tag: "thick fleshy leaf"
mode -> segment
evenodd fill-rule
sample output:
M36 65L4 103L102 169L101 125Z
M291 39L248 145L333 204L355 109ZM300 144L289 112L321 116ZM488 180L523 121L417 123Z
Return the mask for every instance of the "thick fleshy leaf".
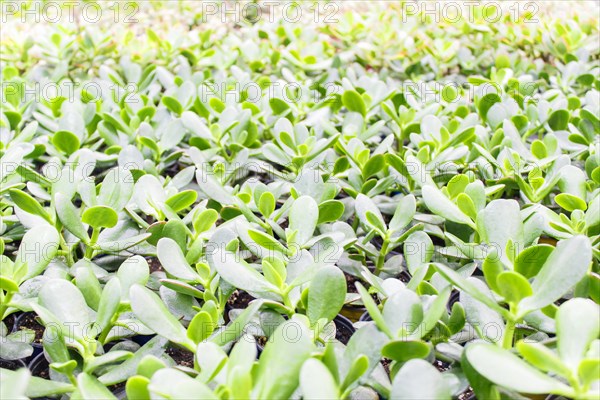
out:
M582 280L587 272L592 261L592 250L590 242L588 238L584 236L576 236L559 242L556 248L548 258L534 280L532 286L534 294L530 297L523 299L519 305L519 312L523 314L542 308L552 303L560 298L566 293L575 285Z
M192 378L183 372L173 368L166 368L158 371L154 374L148 387L150 392L163 398L182 399L197 399L216 400L219 398L208 386L196 379Z
M118 220L118 216L116 212L111 208L107 206L95 206L87 209L83 212L81 221L97 229L102 228L111 228L117 225Z
M107 206L117 211L121 211L128 202L133 194L134 182L133 177L129 171L123 168L112 168L107 174L102 183L98 197L98 204Z
M346 281L343 273L339 268L331 266L327 266L318 270L318 271L312 280L309 288L308 299L307 315L312 324L315 324L319 319L324 318L328 321L332 321L339 312L344 304L346 295Z
M436 214L450 221L471 226L475 229L475 225L469 217L464 213L449 199L438 189L431 185L425 185L422 189L423 199L427 208Z
M171 275L184 281L197 282L201 280L198 274L188 263L179 245L172 238L161 238L157 244L157 255L164 269Z
M483 241L489 245L498 249L502 259L506 263L508 263L508 257L505 250L509 240L519 245L524 246L524 241L523 224L521 220L519 204L513 200L494 200L487 205L477 216L477 229Z
M91 315L91 311L87 305L84 297L78 288L69 281L61 279L51 279L45 283L39 293L38 298L39 304L49 311L60 323L60 328L66 336L73 334L75 338L83 338L83 334L89 329L89 325L92 320ZM46 322L54 322L52 321L43 321ZM93 332L93 329L88 331Z
M592 341L600 336L600 310L597 304L588 299L574 298L562 304L556 314L557 330L558 351L563 362L576 374L580 362L584 357Z
M157 333L173 342L181 345L193 350L196 346L187 336L186 330L177 319L172 315L159 297L148 289L138 284L134 284L130 290L130 300L132 309L135 314L142 323Z
M474 369L483 376L496 384L522 393L539 394L544 394L558 392L570 392L570 388L559 381L537 370L510 352L492 344L477 343L466 346L466 356L469 362Z
M294 201L290 209L289 218L289 231L298 231L294 238L297 245L300 246L304 245L306 242L312 238L315 229L319 218L319 208L317 203L312 197L306 196L302 196Z
M85 242L89 242L89 237L86 230L81 221L81 218L78 211L68 198L60 193L56 193L55 196L55 208L58 216L63 225L74 235Z
M390 395L390 399L397 400L430 399L448 400L451 399L451 392L442 374L432 365L425 360L409 360L400 370L394 378Z
M299 382L300 369L315 347L313 343L309 329L300 321L293 318L280 325L271 336L261 356L261 361L256 371L256 381L253 392L255 398L272 399L278 399L289 398L298 386Z
M318 360L310 358L304 364L300 372L300 386L303 398L309 400L335 399L339 397L339 391L336 382L326 366Z

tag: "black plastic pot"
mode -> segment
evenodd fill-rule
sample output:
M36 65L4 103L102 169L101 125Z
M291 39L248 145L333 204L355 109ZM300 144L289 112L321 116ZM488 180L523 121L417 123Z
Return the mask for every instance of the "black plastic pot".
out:
M359 321L363 322L367 322L372 321L372 319L368 312L369 311L366 311L360 316Z
M9 334L15 331L15 322L18 317L23 313L21 312L17 312L12 314L11 314L4 319L3 321L7 328L9 332L8 331Z
M454 304L459 301L460 296L460 292L454 289L450 295L447 305L447 311L450 313Z
M334 318L334 322L336 326L336 339L343 343L343 344L347 344L351 337L356 331L351 320L340 314Z
M20 314L15 320L13 328L13 332L17 332L21 327L27 317L35 316L36 313L28 312ZM43 352L43 344L34 342L30 344L33 348L33 352L31 356L25 359L25 362L28 363L36 357ZM29 327L24 327L27 328Z
M149 342L155 335L137 335L130 338L130 340L131 340L141 346L142 346Z
M0 368L5 369L11 370L15 371L21 368L26 368L27 364L21 359L17 360L9 360L1 359L0 357Z
M28 366L33 376L48 378L49 376L49 363L45 356L43 352L32 359Z

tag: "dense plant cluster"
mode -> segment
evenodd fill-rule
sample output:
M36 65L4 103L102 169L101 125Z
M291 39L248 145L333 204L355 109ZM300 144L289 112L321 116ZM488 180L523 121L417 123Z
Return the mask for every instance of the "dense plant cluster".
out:
M149 24L142 34L114 34L99 26L47 25L44 35L2 40L2 110L0 122L0 246L2 250L0 276L0 398L259 399L303 398L492 399L554 395L585 400L600 396L600 140L600 98L598 20L551 18L508 14L491 24L484 8L475 6L474 20L440 21L418 12L406 18L400 3L337 14L337 22L309 25L279 19L212 28L189 9L185 31Z

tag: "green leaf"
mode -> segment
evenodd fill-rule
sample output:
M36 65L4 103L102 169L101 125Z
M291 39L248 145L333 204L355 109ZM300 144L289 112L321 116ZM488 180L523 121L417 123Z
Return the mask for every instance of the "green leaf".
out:
M300 321L294 318L281 324L271 336L261 356L259 365L256 371L256 378L253 393L253 398L268 399L280 399L289 398L298 386L301 367L310 356L314 346L309 329Z
M163 267L169 274L179 279L190 282L198 282L201 280L198 274L187 262L180 246L172 238L161 238L157 244L157 256Z
M300 372L300 388L302 392L302 398L309 400L336 399L340 396L336 381L327 367L321 362L313 358L310 358L304 363Z
M342 388L346 389L352 384L360 379L365 373L369 367L369 360L367 356L363 354L355 358L352 363L346 375L342 384Z
M198 234L208 231L214 224L218 220L219 214L216 210L212 209L207 209L196 215L193 220L194 231Z
M158 371L153 375L150 383L147 389L152 393L151 398L182 399L191 399L216 400L220 398L206 385L199 380L191 377L185 373L177 369L171 368L166 368Z
M23 237L16 257L15 262L22 263L27 265L27 274L20 280L23 281L32 278L40 274L54 258L58 252L60 237L56 229L52 226L44 225L46 226L37 226L30 229Z
M464 193L459 193L456 199L456 203L458 207L461 211L475 221L477 218L477 210L473 201L468 195Z
M421 341L394 340L387 343L382 349L382 355L387 358L391 359L398 362L405 362L409 360L423 358L427 357L431 350L430 346L426 343Z
M197 344L203 341L211 335L215 327L215 323L209 313L205 311L201 311L193 318L188 327L187 331L187 335L193 342Z
M80 141L78 137L74 133L67 131L63 130L57 132L53 135L51 140L53 145L60 151L68 155L69 155L79 150L80 146Z
M363 99L359 93L353 90L346 90L342 96L342 104L350 111L360 113L364 117L366 116L367 112L366 106Z
M548 122L549 125L553 131L559 131L567 129L570 116L569 111L564 109L560 110L556 110L551 113Z
M528 247L519 253L514 262L514 270L522 275L527 279L537 276L540 270L554 250L554 247L549 245L542 244Z
M371 317L379 329L386 334L389 338L393 338L395 336L387 325L377 305L366 289L361 284L357 282L356 287L360 295L364 305L368 312Z
M363 223L373 228L377 225L377 226L381 227L381 226L385 227L386 226L382 215L380 211L373 201L368 197L361 193L356 197L355 204L355 208L356 214ZM372 214L370 219L376 224L374 226L369 220L367 213ZM386 228L382 231L385 232Z
M82 222L87 224L96 229L105 228L111 228L115 226L118 222L118 216L116 212L110 207L104 206L98 205L100 206L94 206L87 209L83 212L82 218Z
M289 216L289 230L298 232L294 238L297 245L302 246L312 238L319 218L319 208L315 200L309 196L299 196L293 203L290 209Z
M126 393L128 399L137 399L150 398L150 393L147 387L150 381L147 377L137 375L128 379L126 385Z
M488 307L502 315L507 316L507 310L500 306L492 299L482 292L474 285L461 276L455 271L444 265L437 263L434 265L437 271L449 282L460 289L466 292L474 298Z
M83 295L88 306L97 311L102 293L102 289L98 279L91 268L81 267L75 270L75 277L77 286Z
M170 96L163 96L161 100L162 103L172 112L180 116L183 111L184 111L183 107L179 101L175 98Z
M497 276L497 288L499 289L499 293L504 297L507 302L517 304L524 298L529 296L533 293L530 285L526 278L514 271L504 271Z
M375 175L383 169L386 165L385 160L383 154L377 154L372 157L367 161L362 170L362 175L364 180L366 180L372 176Z
M219 248L209 259L209 262L216 270L223 279L235 287L249 292L265 294L271 292L273 297L273 293L278 293L279 289L267 281L259 272L247 265L245 261L239 259L237 255ZM279 300L280 296L276 295L274 299Z
M525 341L520 341L516 346L519 352L528 363L543 371L556 373L564 376L568 376L569 370L554 351L539 343L533 343Z
M564 209L570 212L577 210L581 210L585 211L587 208L586 202L582 199L572 194L568 193L561 193L556 195L554 199L557 204Z
M271 109L275 115L279 115L284 113L290 109L290 107L287 102L281 99L277 98L270 98L269 100L269 104L271 108Z
M42 217L44 219L52 225L54 225L54 221L50 215L41 205L41 204L30 195L20 190L16 189L10 189L9 192L12 201L20 208L26 212L32 214Z
M490 108L495 104L502 101L499 95L495 93L488 93L481 98L478 103L478 108L479 114L484 121L487 120L487 114Z
M19 291L19 286L12 280L5 276L0 276L0 290L3 290L8 292L12 292L14 293Z
M324 318L328 321L332 321L341 309L345 301L346 293L346 281L343 273L338 267L330 266L320 268L310 283L308 297L307 315L312 325L316 324L319 319Z
M257 230L249 229L248 234L252 240L256 242L260 246L266 249L270 252L274 251L279 252L285 254L287 253L287 249L281 243L271 236L263 232Z
M186 190L178 193L172 196L166 200L166 203L173 211L178 212L183 210L191 206L196 201L198 194L195 190Z
M103 331L111 325L111 321L113 317L117 312L121 299L121 286L118 278L113 278L107 282L102 291L97 310L96 322L100 328Z
M450 221L462 224L466 224L475 229L475 225L469 217L464 213L449 199L438 189L431 185L424 185L422 189L423 200L428 209L434 213Z
M316 224L320 224L337 221L343 215L345 208L344 204L338 200L328 200L319 204L318 211L319 218Z
M84 226L81 221L78 211L69 199L61 193L56 193L54 197L55 199L55 207L57 215L62 223L71 233L84 242L88 243L90 239Z
M389 229L395 232L399 232L407 226L413 221L414 216L416 212L416 198L412 195L405 196L398 201L398 205L391 220L389 224Z
M134 284L130 290L130 297L131 307L136 316L142 323L155 332L173 342L183 346L193 351L195 347L195 343L188 338L186 330L177 319L173 316L159 297L146 288L138 284Z
M133 178L130 172L123 168L112 168L107 174L102 183L98 197L98 204L109 207L117 211L121 211L129 201L132 195L134 186Z
M61 279L52 279L45 283L39 293L38 298L39 305L45 309L60 323L59 327L65 337L74 338L84 340L84 333L89 329L89 325L92 320L90 310L86 303L84 297L78 288L69 281ZM46 324L55 322L46 318L33 304L34 309L42 318ZM87 336L85 340L91 339Z
M501 257L502 261L508 264L509 256L505 250L510 239L514 243L524 243L524 229L520 214L520 208L518 203L514 200L507 200L501 199L490 202L477 216L477 230L481 237L482 241L501 250Z
M592 261L592 251L590 242L588 238L584 236L576 236L559 242L556 248L548 258L534 280L532 286L533 292L532 296L522 300L519 306L519 311L523 315L535 310L540 309L552 303L560 298L582 279L586 274Z
M275 198L271 192L265 191L267 192L262 193L259 200L258 208L262 215L267 218L272 214L275 209Z
M430 399L451 400L451 392L442 374L432 365L425 360L413 359L404 364L394 378L390 395L390 399L399 400Z
M558 353L562 361L576 374L580 363L583 359L588 348L594 339L597 339L600 333L600 314L598 306L592 300L579 298L574 298L564 303L560 306L556 315L556 320L558 348Z
M570 388L558 381L535 369L510 352L502 349L495 345L480 343L475 343L467 346L466 350L466 356L469 362L475 370L486 378L498 385L523 393L536 394L545 394L557 392L570 392Z

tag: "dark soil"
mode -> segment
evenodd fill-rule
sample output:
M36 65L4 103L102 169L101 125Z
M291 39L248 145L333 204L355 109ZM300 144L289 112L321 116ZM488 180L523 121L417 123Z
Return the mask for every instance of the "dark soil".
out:
M26 366L21 362L17 360L8 360L0 359L0 368L5 369L12 370L14 371L24 367Z
M119 383L106 387L114 394L116 394L125 390L126 385L126 381Z
M15 318L16 320L15 314L12 314L3 319L2 321L6 326L10 334L10 331L11 333L14 325Z
M194 368L194 354L187 350L172 346L167 349L166 352L173 359L177 365L190 368Z
M381 363L383 365L384 369L389 377L390 374L390 366L392 362L392 360L386 358L382 358Z
M36 318L36 314L32 312L28 312L19 317L18 322L17 329L22 330L29 329L35 332L35 338L33 343L41 344L43 340L43 336L45 328L38 322Z
M407 271L403 270L403 272L402 270L398 276L398 279L402 282L406 284L409 283L412 277L410 273Z
M360 282L360 279L355 276L345 273L344 273L346 281L347 291L347 293L358 293L358 292L355 285L356 282Z
M40 378L49 379L50 374L49 371L49 364L42 353L38 356L30 363L29 368L31 371L32 375Z
M440 360L436 360L433 364L440 372L444 372L450 369L450 364L442 361Z
M457 396L458 400L477 400L477 398L474 393L473 389L470 386L467 390Z
M264 349L268 341L268 338L265 336L255 336L256 344L260 347L258 348Z
M238 290L235 290L226 302L233 308L236 309L246 309L250 302L256 299L250 295L246 292Z
M336 329L336 338L337 340L345 345L347 345L350 339L356 330L352 329L344 324L337 321L335 321Z
M146 259L149 265L150 274L151 273L159 271L164 271L160 262L157 257L147 257Z

